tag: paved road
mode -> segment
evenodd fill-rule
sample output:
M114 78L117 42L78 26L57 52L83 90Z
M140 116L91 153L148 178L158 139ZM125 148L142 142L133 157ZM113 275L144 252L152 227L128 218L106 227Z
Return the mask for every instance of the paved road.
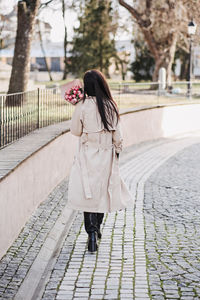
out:
M144 211L146 234L146 250L148 261L148 268L150 293L154 299L200 299L200 144L196 144L178 153L170 159L155 172L148 180L145 185Z
M42 246L47 239L52 227L57 223L66 203L67 180L63 181L49 196L47 200L39 207L20 234L18 238L0 262L0 299L41 299L45 300L62 299L138 299L199 299L198 277L200 278L198 257L200 257L199 243L200 243L198 207L199 195L198 186L200 155L200 134L194 134L189 136L166 139L145 143L131 148L121 156L121 173L132 194L134 204L126 210L105 215L102 229L103 233L97 253L91 254L87 252L87 237L83 225L83 216L81 212L77 214L69 231L64 236L63 240L58 240L58 247L52 258L47 271L43 274L35 273L35 277L40 276L39 285L36 285L34 294L27 293L28 284L33 288L34 282L33 263L39 259Z

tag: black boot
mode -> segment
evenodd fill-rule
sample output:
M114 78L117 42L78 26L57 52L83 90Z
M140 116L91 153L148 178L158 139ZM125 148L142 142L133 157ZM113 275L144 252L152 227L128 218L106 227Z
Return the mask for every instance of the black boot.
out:
M97 243L97 238L98 226L97 213L85 212L84 213L84 219L85 229L88 234L88 251L93 252L95 252L97 249L98 248Z
M96 236L96 232L93 232L89 234L88 241L88 251L93 252L97 251L98 245L97 247Z
M98 229L97 235L98 239L101 239L102 235L100 230L100 226L99 224Z
M101 239L102 235L100 229L100 227L102 223L104 215L104 213L97 213L98 227L98 229L97 234L99 239Z

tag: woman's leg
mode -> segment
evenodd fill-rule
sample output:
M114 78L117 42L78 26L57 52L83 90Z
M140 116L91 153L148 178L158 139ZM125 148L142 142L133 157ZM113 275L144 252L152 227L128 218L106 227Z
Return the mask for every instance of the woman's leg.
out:
M93 252L94 252L97 250L97 246L96 237L98 230L98 226L97 213L85 212L84 213L84 221L85 229L88 234L88 251Z
M85 229L88 234L92 232L98 231L98 222L97 213L85 212L84 213L84 221Z
M100 231L100 226L102 223L104 215L104 213L97 213L98 227L98 237L100 240L102 235Z
M104 215L104 213L97 213L98 226L99 224L99 227L102 223Z

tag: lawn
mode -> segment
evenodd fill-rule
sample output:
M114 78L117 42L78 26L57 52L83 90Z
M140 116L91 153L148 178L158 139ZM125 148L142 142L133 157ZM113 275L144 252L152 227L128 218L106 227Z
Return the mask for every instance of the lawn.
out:
M6 95L0 96L0 148L4 145L9 143L27 134L33 130L39 128L70 119L75 107L65 101L60 94L60 89L58 88L52 88L40 89L38 95L38 90L27 92L23 94L23 105L19 106L11 106L9 107L5 105ZM199 97L200 84L195 85L195 97L191 100L185 97L187 89L187 85L184 86L185 90L183 90L183 85L180 93L174 94L169 94L158 96L158 91L150 89L151 82L138 85L128 82L124 85L119 85L119 83L113 81L109 81L113 98L121 109L134 107L142 107L152 105L179 103L200 103L200 95ZM56 83L63 84L67 81L60 81ZM16 101L15 97L13 97L13 101Z

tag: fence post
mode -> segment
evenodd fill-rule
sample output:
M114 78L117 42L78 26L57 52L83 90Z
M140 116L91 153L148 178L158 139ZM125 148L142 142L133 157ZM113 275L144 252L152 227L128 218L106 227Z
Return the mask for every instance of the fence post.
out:
M38 111L37 126L37 128L40 128L40 88L38 88L37 91L37 98L38 102L37 100Z

